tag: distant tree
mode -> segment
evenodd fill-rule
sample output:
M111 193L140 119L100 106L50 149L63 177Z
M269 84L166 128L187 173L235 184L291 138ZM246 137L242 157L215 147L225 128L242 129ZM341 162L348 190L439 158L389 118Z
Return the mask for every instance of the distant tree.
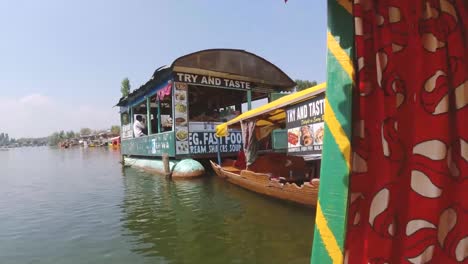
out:
M56 146L60 141L60 134L57 132L56 132L51 135L50 135L48 139L49 145L54 146Z
M88 135L92 133L92 130L89 128L82 128L80 131L80 135Z
M127 97L130 92L130 87L131 89L130 83L128 78L126 78L122 80L121 85L121 89L122 97Z
M73 131L70 131L66 132L66 137L67 139L71 139L75 137L75 133Z
M120 135L120 126L116 125L112 126L111 127L111 133L116 135Z
M297 85L296 86L296 90L299 91L309 88L318 84L317 83L316 81L303 80L297 79L295 81Z

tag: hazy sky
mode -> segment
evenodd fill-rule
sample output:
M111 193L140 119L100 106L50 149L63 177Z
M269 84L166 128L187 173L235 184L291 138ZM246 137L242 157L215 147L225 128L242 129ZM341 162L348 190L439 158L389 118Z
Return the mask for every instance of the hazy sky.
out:
M213 48L229 48L244 49L263 57L280 67L292 78L325 81L326 49L326 1L289 0L286 5L283 0L167 0L129 1L107 0L91 1L87 0L73 1L52 0L46 1L0 0L0 113L0 132L8 132L11 137L46 136L57 130L78 130L82 127L90 127L95 129L106 128L118 123L118 109L113 107L120 97L120 82L125 77L129 78L133 88L137 88L149 79L157 67L171 64L175 58L197 50Z

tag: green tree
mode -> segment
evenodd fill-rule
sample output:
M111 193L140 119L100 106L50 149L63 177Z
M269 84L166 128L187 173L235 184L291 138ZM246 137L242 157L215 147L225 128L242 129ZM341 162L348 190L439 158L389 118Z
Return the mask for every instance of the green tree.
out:
M120 135L120 126L116 125L112 126L111 127L111 133L115 135Z
M315 81L304 80L296 79L295 81L297 85L296 86L296 90L299 91L312 87L317 85L317 82Z
M92 130L89 128L81 128L80 133L80 135L88 135L92 133Z
M66 137L67 139L71 139L75 137L75 133L73 131L70 131L66 132Z
M126 78L122 80L121 85L121 89L122 97L127 97L130 92L130 88L131 88L129 79L127 78Z
M60 141L60 134L57 132L56 132L51 135L50 135L48 139L49 145L54 146L58 145L58 144Z

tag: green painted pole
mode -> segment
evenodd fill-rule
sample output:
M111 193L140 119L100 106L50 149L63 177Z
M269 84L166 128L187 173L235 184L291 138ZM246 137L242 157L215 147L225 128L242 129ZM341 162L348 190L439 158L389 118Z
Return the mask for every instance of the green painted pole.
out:
M161 125L161 104L159 99L157 99L157 119L158 133L161 133L162 132Z
M247 102L248 110L251 110L252 108L252 102L251 104L252 98L252 92L253 91L249 90L247 92Z
M150 97L148 97L146 98L147 112L147 129L148 135L151 135L152 133L151 115L151 106Z
M353 62L354 42L354 26L352 12L352 3L348 1L336 0L328 0L327 64L327 82L325 108L325 130L321 166L320 183L311 260L312 264L342 264L345 258L344 247L346 232L348 197L348 186L351 163L351 129L353 76L354 72Z
M133 134L133 127L134 121L133 108L130 106L129 112L130 116L131 127L132 131L132 136Z

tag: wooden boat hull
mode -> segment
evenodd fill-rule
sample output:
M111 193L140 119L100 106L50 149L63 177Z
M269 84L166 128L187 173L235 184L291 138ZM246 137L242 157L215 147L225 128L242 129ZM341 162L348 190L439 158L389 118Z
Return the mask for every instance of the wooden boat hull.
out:
M280 199L294 202L308 206L316 206L319 186L319 181L311 183L305 183L301 186L299 186L294 183L281 183L275 180L270 180L268 175L261 173L256 173L251 171L243 170L237 172L225 170L225 169L214 162L210 161L212 167L217 176L227 179L230 182L237 185L252 191L272 197Z

